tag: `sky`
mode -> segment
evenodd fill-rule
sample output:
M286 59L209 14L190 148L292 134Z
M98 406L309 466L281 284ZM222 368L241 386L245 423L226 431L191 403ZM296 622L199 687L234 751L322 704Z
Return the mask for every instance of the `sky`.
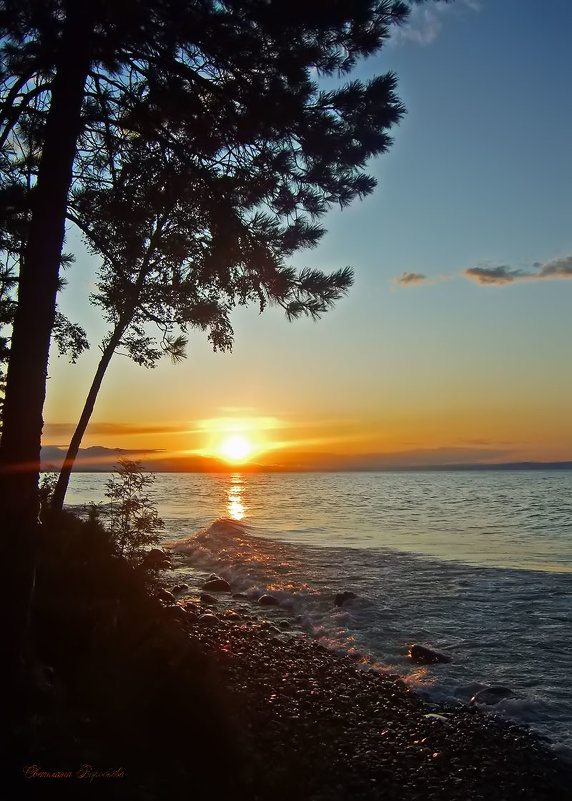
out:
M435 3L416 8L407 27L397 30L385 47L354 72L360 79L393 70L398 76L398 93L408 113L392 132L394 145L368 168L380 182L373 195L323 219L328 232L316 249L296 254L293 264L331 270L350 265L356 272L352 291L318 322L303 319L289 324L279 310L239 309L234 315L235 342L232 354L214 354L202 333L192 331L186 361L146 370L116 355L103 387L83 446L152 450L159 456L191 459L226 455L228 463L247 460L276 469L336 469L398 465L572 460L572 91L572 2L563 0L456 0L453 4ZM87 300L98 261L84 252L79 236L71 229L65 248L77 254L59 303L63 312L86 327L92 347L74 366L51 354L43 444L65 448L80 412L99 354L97 343L106 329ZM235 457L227 438L235 438Z

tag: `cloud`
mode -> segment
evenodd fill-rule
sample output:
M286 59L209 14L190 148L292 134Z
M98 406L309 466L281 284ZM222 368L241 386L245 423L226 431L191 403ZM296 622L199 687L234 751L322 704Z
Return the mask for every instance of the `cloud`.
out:
M472 267L464 270L463 275L481 285L503 285L534 276L536 274L519 269L506 266L493 267L495 268L479 267Z
M187 433L187 429L181 426L165 425L144 425L108 422L95 422L88 425L87 433L91 435L120 436L168 434L176 434ZM69 437L75 430L77 423L48 423L44 424L43 437Z
M542 265L537 277L540 279L547 278L572 278L572 255L565 257L556 259L549 261Z
M447 0L437 0L430 8L412 7L407 23L404 26L395 30L390 40L395 43L412 42L424 46L432 44L439 36L443 28L445 15L451 12L458 11L459 7L464 7L474 12L480 11L481 5L478 0L459 0L455 5L451 5Z
M572 278L572 255L548 261L544 263L536 262L533 265L534 270L518 268L514 268L504 265L496 267L471 267L464 270L463 275L467 278L481 285L492 285L501 286L517 282Z
M420 284L427 283L428 280L426 275L419 273L409 272L405 271L399 276L394 278L393 281L396 284L404 286L418 285Z

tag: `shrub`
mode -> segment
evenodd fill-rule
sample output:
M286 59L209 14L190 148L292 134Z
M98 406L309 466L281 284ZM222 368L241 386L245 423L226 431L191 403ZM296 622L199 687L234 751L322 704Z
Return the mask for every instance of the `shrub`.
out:
M158 515L154 502L146 492L153 484L156 478L151 474L146 473L141 462L122 458L114 468L115 475L106 482L106 496L110 501L107 514L109 530L122 555L131 559L136 559L142 556L146 548L157 543L159 539L159 533L165 525Z

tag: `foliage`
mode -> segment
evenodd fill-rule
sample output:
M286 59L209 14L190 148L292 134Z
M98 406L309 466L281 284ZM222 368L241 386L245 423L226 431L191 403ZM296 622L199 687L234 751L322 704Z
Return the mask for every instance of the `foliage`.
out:
M57 483L57 472L53 472L54 468L50 465L42 476L39 486L40 506L40 516L42 520L46 520L48 515L52 497Z
M409 4L395 0L372 0L296 2L248 0L181 2L174 0L75 3L68 0L0 0L0 189L14 220L22 223L25 245L20 261L20 294L13 332L0 457L4 465L30 464L31 470L6 474L13 509L29 506L37 473L49 341L53 324L66 214L78 224L102 254L107 232L123 243L118 252L128 273L105 268L99 291L105 311L124 323L138 285L129 273L148 261L149 247L161 238L164 255L145 306L163 326L162 346L177 357L182 351L185 325L206 327L214 347L228 348L233 340L228 315L235 303L279 303L291 320L305 313L316 319L351 285L351 271L346 268L327 276L309 268L296 272L287 261L296 250L315 246L325 232L317 221L333 204L342 207L374 190L375 180L365 172L366 161L389 147L388 131L404 113L395 93L396 78L391 74L339 84L360 59L373 55L388 37L390 27L406 20ZM152 341L141 313L123 342L131 356L144 365L154 364L162 348ZM111 189L98 217L98 194Z
M139 557L143 554L145 548L158 542L160 532L165 525L159 517L153 501L147 492L154 483L154 476L145 472L141 462L121 458L114 469L116 475L106 482L106 496L110 501L108 516L109 531L117 544L121 554L131 559Z

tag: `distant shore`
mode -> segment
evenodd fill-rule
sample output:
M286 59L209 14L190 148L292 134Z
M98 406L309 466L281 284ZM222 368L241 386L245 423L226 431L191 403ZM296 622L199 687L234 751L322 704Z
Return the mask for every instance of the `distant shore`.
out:
M552 461L514 461L510 462L458 461L459 455L440 456L432 451L426 453L418 452L395 454L362 454L355 456L333 454L303 455L293 462L285 464L259 463L254 460L237 463L230 463L220 459L198 456L167 455L161 450L133 450L95 446L80 450L73 470L77 473L103 473L112 472L119 459L124 458L140 461L148 471L159 473L284 473L307 473L436 472L499 471L572 470L572 460ZM43 472L59 471L65 456L65 450L57 446L43 446L41 462Z

